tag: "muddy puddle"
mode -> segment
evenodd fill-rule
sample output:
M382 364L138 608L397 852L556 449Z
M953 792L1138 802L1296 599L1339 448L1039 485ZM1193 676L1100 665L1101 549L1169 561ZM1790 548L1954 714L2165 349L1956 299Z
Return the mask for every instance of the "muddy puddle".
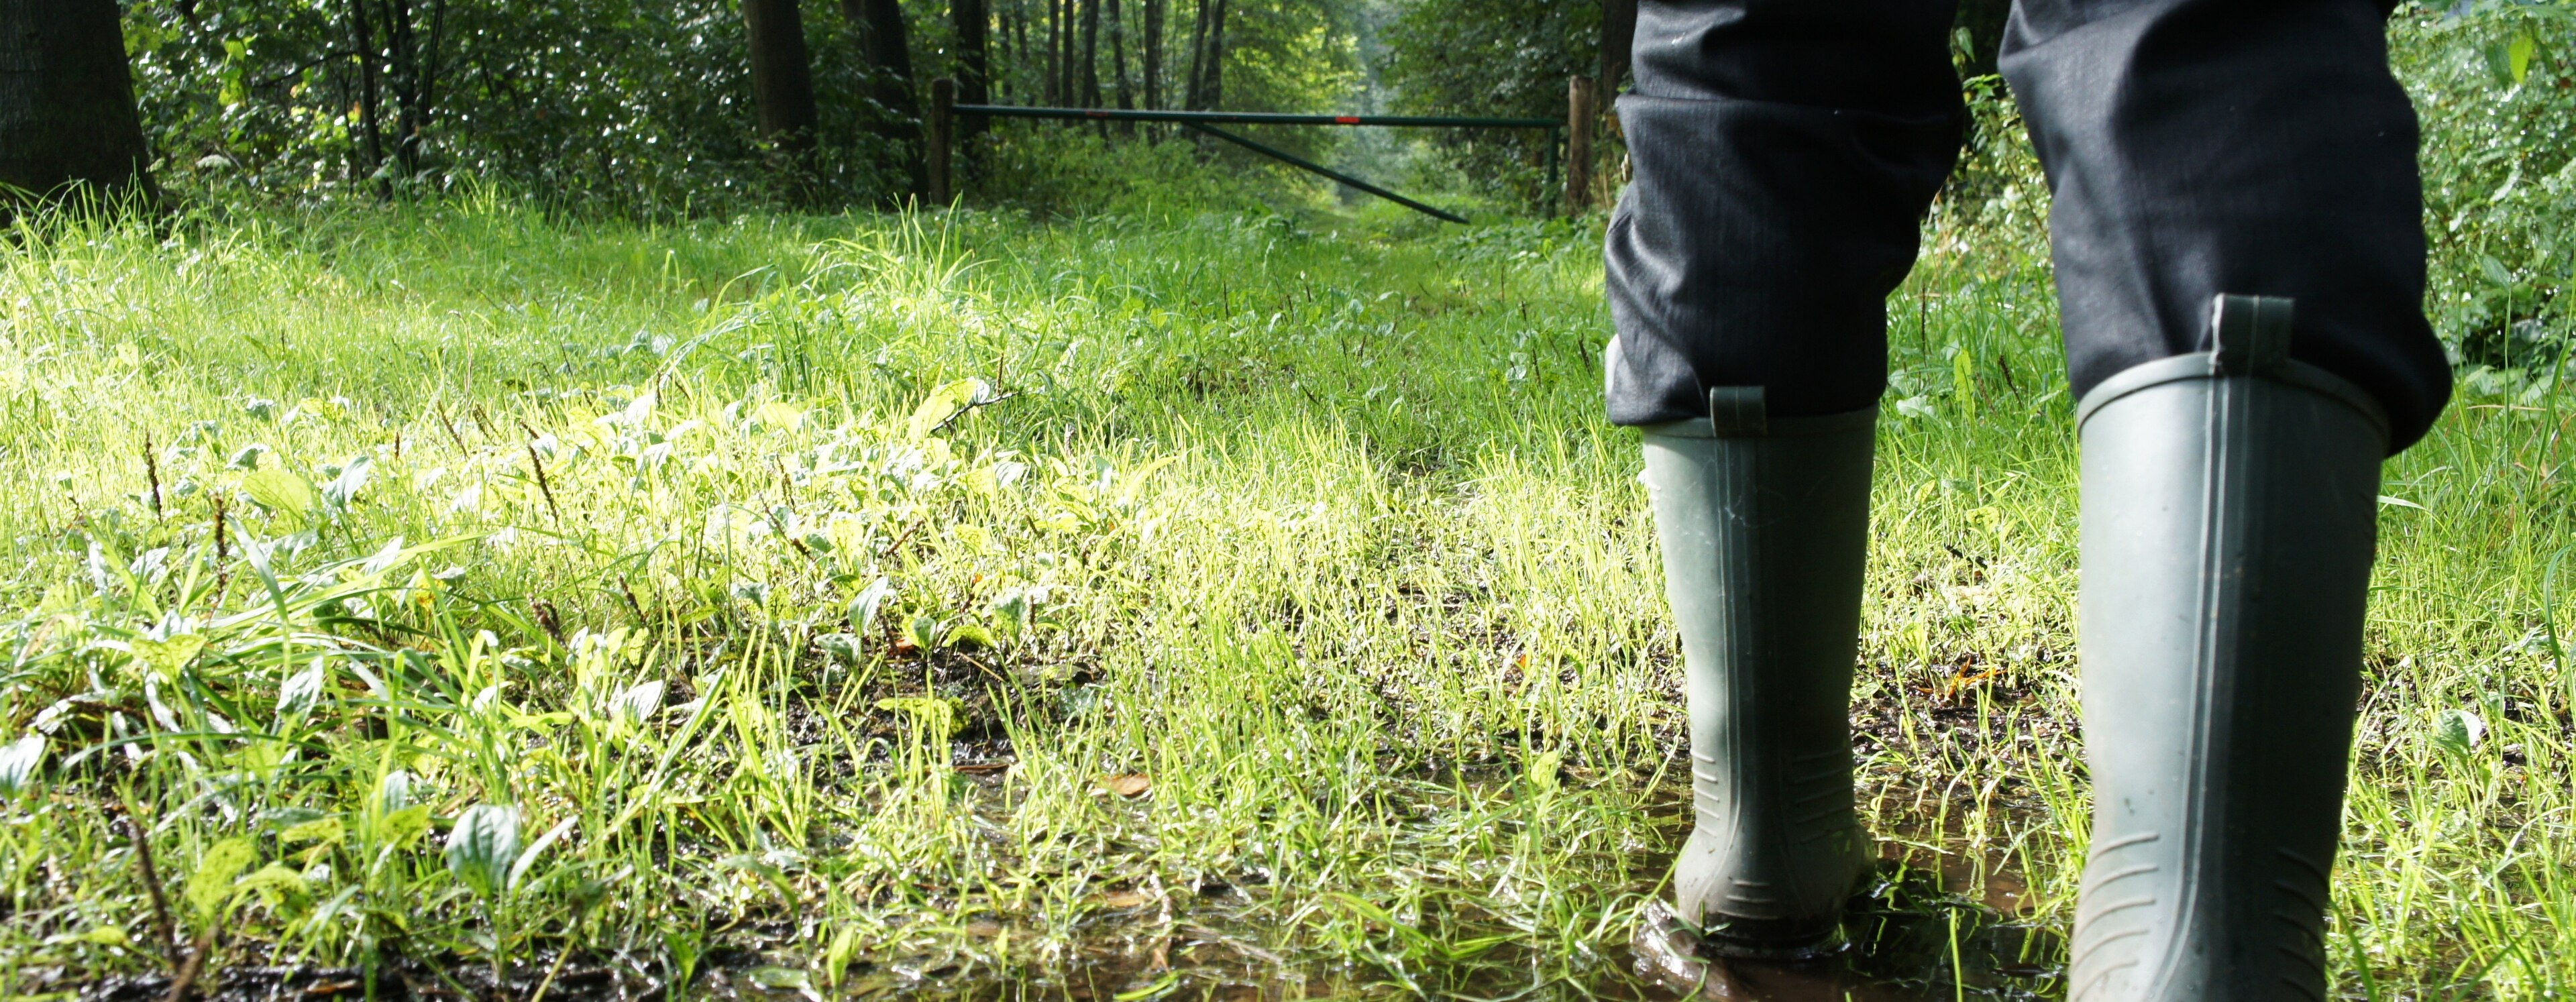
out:
M1700 962L1694 955L1676 977L1676 957L1639 937L1572 964L1507 944L1447 963L1383 959L1378 965L1306 964L1263 948L1264 930L1242 923L1221 905L1164 919L1146 914L1087 930L1082 945L1053 965L997 967L969 952L943 952L851 963L837 987L818 981L822 962L791 949L732 948L710 951L692 967L686 992L673 992L667 956L578 956L528 963L496 991L488 968L462 958L403 960L378 969L372 980L355 970L243 966L221 972L195 997L223 1002L307 1002L372 999L453 1001L542 998L564 1002L817 1002L842 999L1144 1002L1148 1000L1489 999L1770 1000L1774 1002L1915 1002L2061 998L2062 938L2030 915L2032 895L2017 874L2000 864L1889 844L1870 890L1854 903L1842 947L1830 956L1800 963ZM146 977L85 986L82 1002L144 1002L166 998L167 979Z

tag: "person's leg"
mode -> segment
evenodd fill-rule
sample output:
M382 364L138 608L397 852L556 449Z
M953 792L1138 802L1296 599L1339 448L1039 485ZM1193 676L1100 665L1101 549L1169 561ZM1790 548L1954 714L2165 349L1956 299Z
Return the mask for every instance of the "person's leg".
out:
M1918 220L1949 169L1958 141L1958 88L1946 55L1950 4L1933 0L1734 0L1642 3L1635 55L1636 92L1619 101L1635 172L1607 234L1608 291L1618 329L1607 363L1611 420L1645 427L1646 472L1686 668L1696 827L1675 868L1676 905L1710 948L1739 955L1794 955L1827 940L1871 855L1853 812L1847 712L1858 624L1875 402L1885 384L1884 299L1914 260Z
M2381 457L2421 436L2447 399L2448 367L2421 314L2423 264L2414 116L2384 61L2384 4L2367 1L2020 0L2000 62L2025 111L2054 192L2052 237L2083 451L2080 622L2087 752L2096 810L2069 971L2076 1002L2323 998L2322 927L2355 706Z

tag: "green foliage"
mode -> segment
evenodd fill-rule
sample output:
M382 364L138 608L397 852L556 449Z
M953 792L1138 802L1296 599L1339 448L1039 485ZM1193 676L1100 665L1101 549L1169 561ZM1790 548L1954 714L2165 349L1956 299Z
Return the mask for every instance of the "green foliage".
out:
M2426 229L2435 261L2427 306L2475 392L2532 393L2544 391L2565 361L2576 322L2567 293L2576 279L2576 3L2481 1L2437 11L2417 7L2402 13L2392 34L2392 57L2417 104L2424 127Z
M1395 93L1395 109L1414 114L1518 116L1563 119L1567 110L1567 82L1570 76L1598 74L1601 7L1597 0L1411 0L1383 31L1386 58L1383 74ZM1428 138L1474 189L1522 204L1546 201L1541 191L1549 138L1544 132L1524 130L1442 130Z

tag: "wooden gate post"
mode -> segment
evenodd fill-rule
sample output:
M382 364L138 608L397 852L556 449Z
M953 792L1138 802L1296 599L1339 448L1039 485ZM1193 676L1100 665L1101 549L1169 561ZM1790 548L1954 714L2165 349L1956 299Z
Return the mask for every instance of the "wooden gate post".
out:
M943 77L932 81L932 100L924 135L927 197L931 205L925 208L948 208L955 196L951 181L951 155L956 84L953 79Z
M1569 96L1564 199L1564 211L1569 215L1579 215L1590 207L1593 167L1593 139L1596 120L1596 81L1589 77L1578 75L1569 78Z

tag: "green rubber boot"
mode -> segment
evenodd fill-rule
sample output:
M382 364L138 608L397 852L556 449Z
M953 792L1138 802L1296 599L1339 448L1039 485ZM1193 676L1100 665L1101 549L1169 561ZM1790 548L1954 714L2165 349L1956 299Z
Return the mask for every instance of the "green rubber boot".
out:
M1667 591L1682 639L1692 754L1695 828L1675 867L1676 906L1682 920L1701 927L1705 949L1730 956L1798 957L1830 947L1846 900L1870 865L1869 841L1855 819L1848 714L1859 617L1876 410L1817 417L1769 419L1759 387L1715 390L1709 419L1645 428L1645 470L1664 558Z
M2286 357L2291 301L2222 295L2213 316L2215 350L2132 367L2089 392L2079 408L2082 449L2080 624L2085 740L2096 805L2090 856L2080 897L2069 975L2073 1002L2229 1002L2325 998L2322 924L2356 706L2365 599L2375 543L2376 494L2388 433L2377 404L2344 380Z

